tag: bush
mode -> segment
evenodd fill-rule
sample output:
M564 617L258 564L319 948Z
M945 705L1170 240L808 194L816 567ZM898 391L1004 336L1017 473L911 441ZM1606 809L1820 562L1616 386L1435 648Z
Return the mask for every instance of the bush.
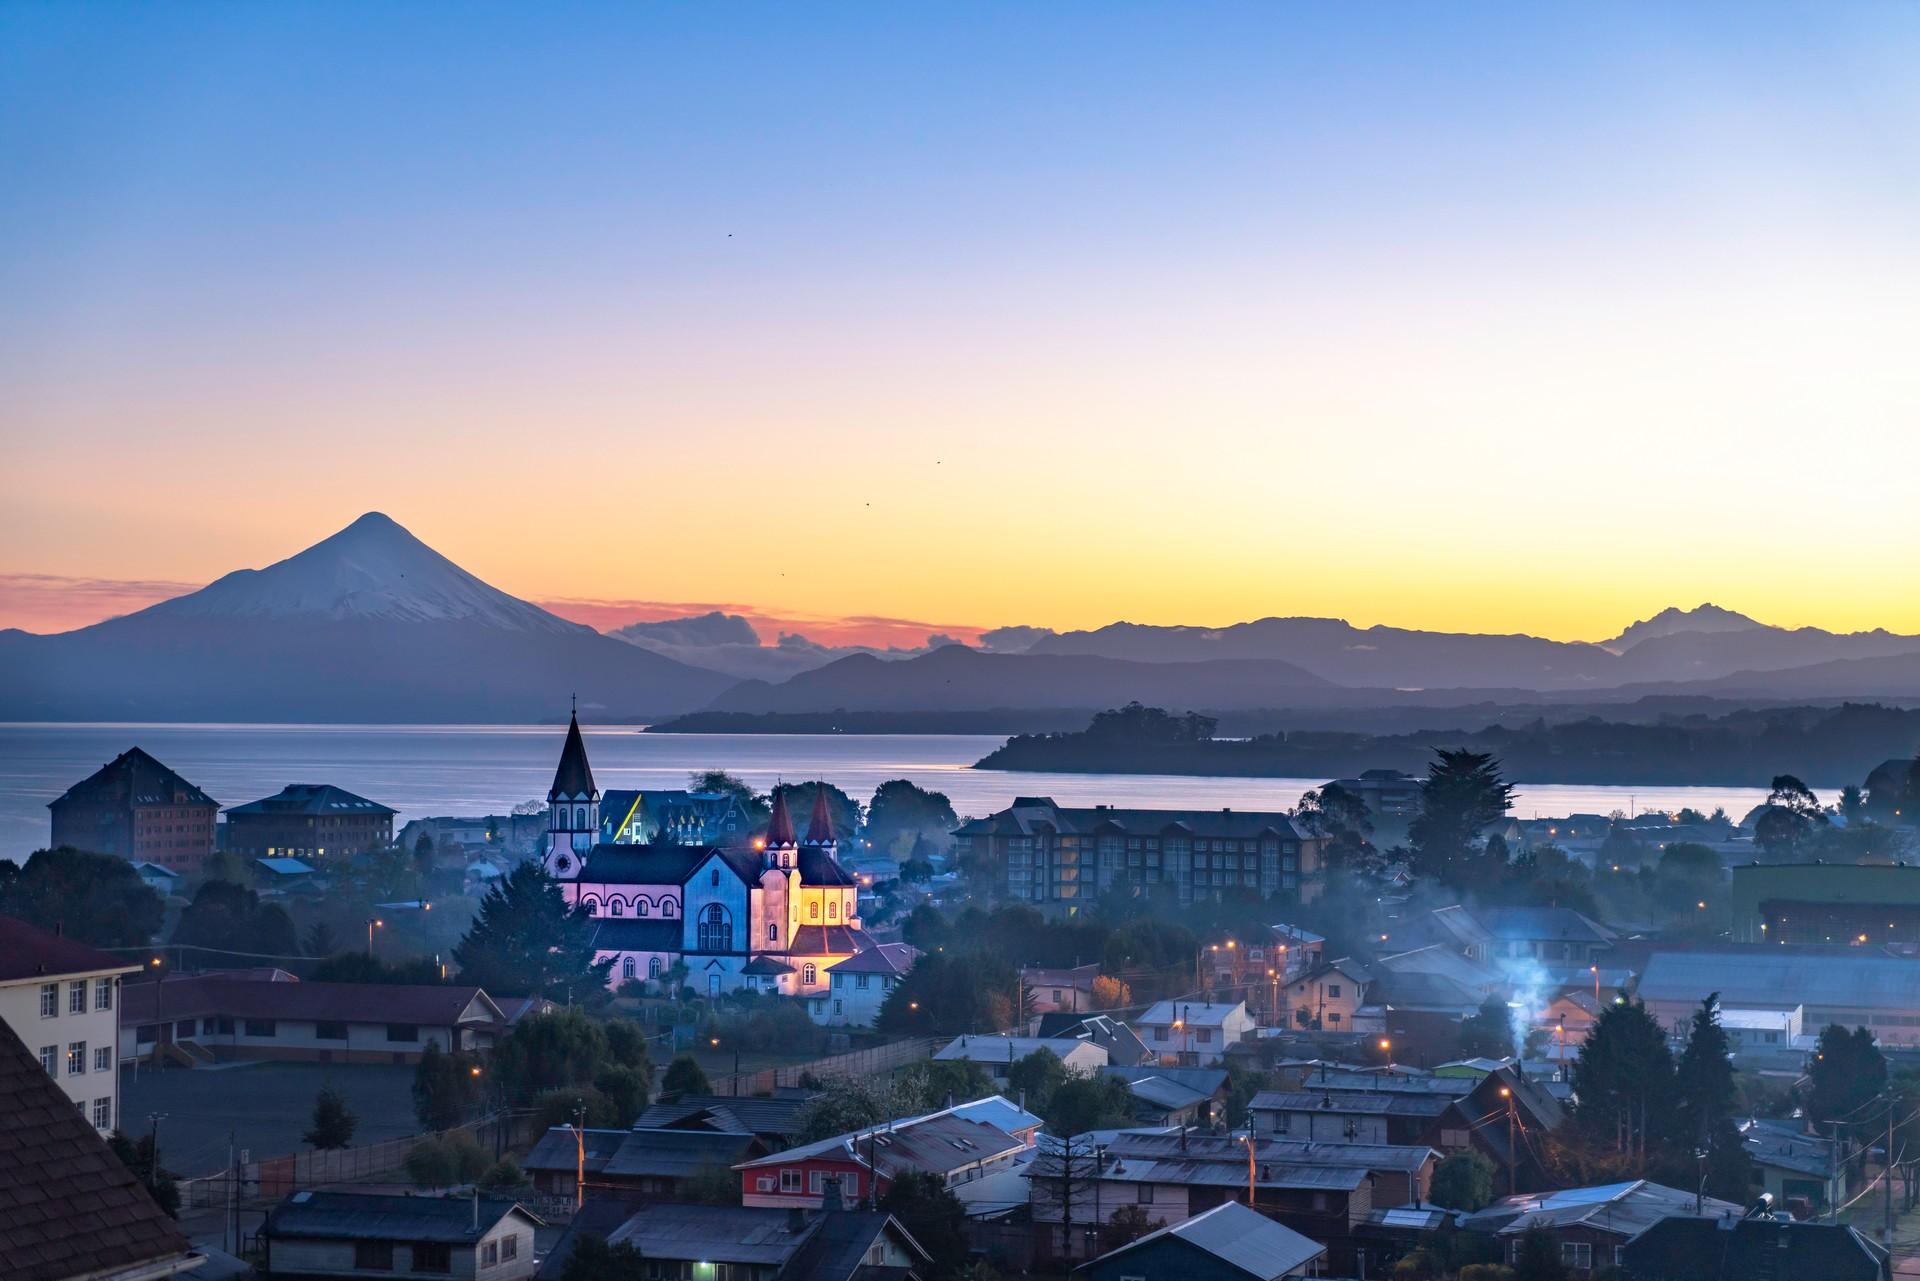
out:
M532 1182L511 1157L505 1157L491 1166L479 1177L478 1184L481 1189L491 1194L514 1193L529 1188Z
M544 1091L532 1100L532 1109L536 1125L540 1129L575 1124L577 1108L585 1108L584 1125L588 1128L620 1128L632 1118L622 1119L618 1105L598 1090L590 1087L562 1087Z
M415 1185L422 1188L443 1187L475 1181L490 1168L491 1160L471 1134L463 1130L455 1130L427 1138L416 1144L406 1158L405 1169Z

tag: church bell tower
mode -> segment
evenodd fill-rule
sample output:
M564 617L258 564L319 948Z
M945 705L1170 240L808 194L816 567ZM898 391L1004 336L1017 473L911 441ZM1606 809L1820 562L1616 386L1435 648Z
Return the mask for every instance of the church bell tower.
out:
M554 781L548 795L549 827L544 865L549 875L562 880L577 877L586 855L598 841L599 816L599 791L595 785L578 724L576 710L572 716Z

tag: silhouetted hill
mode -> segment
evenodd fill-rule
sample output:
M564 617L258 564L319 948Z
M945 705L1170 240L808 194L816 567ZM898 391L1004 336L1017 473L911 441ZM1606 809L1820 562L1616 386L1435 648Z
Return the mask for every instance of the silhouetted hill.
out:
M109 719L427 722L527 721L554 717L576 691L583 706L606 716L670 714L702 705L731 683L730 679L613 640L492 587L442 557L386 516L371 512L331 537L267 569L237 571L196 592L86 628L56 635L0 634L0 719L105 720Z
M888 661L869 655L855 655L779 683L745 682L711 702L707 710L718 712L821 712L841 709L894 712L963 710L1093 708L1136 700L1181 707L1259 707L1288 703L1309 691L1331 688L1329 683L1288 663L1269 661L1227 661L1200 663L1145 663L1076 655L992 654L950 645L918 658Z

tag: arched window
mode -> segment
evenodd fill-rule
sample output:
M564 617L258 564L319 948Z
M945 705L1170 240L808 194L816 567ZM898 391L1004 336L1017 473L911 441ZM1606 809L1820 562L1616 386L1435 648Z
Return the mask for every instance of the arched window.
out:
M643 898L636 900L636 915L644 917L649 915L649 903Z
M576 830L584 828L586 824L586 808L583 806L576 806L574 812L574 826Z
M582 902L588 916L594 916L598 915L599 905L598 901L592 897L587 897Z
M837 897L829 897L827 904L827 913L829 921L838 919L838 909L839 903Z
M733 943L730 920L724 908L718 904L711 904L704 911L698 924L698 950L705 952L716 952L731 951Z
M662 901L662 912L663 916L671 918L676 914L676 906L675 901L669 898Z
M817 899L809 900L809 920L818 921L820 916L820 905Z
M659 956L649 957L648 966L648 979L653 980L658 980L662 972L662 962Z
M627 956L622 959L622 978L630 980L636 977L636 964L633 957Z
M767 928L767 940L771 943L778 943L778 924L770 922Z
M624 915L624 906L620 900L616 899L610 899L610 916L619 917Z
M803 966L802 977L803 984L811 985L816 982L817 969L813 963L808 963Z
M710 885L716 887L720 884L720 870L716 867L710 871Z

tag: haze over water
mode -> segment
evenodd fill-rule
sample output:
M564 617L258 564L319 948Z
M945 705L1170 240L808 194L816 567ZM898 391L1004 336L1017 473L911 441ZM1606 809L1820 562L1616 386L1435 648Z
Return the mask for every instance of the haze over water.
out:
M50 833L46 803L129 747L138 744L228 807L266 796L293 782L333 783L397 809L396 825L423 816L504 813L519 802L544 797L552 777L564 727L507 726L90 724L0 724L0 858L19 858L46 845ZM692 770L726 768L762 791L779 781L828 780L864 803L881 781L903 777L948 795L960 815L982 815L1004 807L1015 795L1045 794L1064 804L1284 810L1325 779L982 772L967 768L1004 740L990 735L647 735L628 726L586 729L594 776L600 788L682 788ZM1518 817L1724 806L1736 819L1764 798L1764 788L1520 784L1513 812Z

